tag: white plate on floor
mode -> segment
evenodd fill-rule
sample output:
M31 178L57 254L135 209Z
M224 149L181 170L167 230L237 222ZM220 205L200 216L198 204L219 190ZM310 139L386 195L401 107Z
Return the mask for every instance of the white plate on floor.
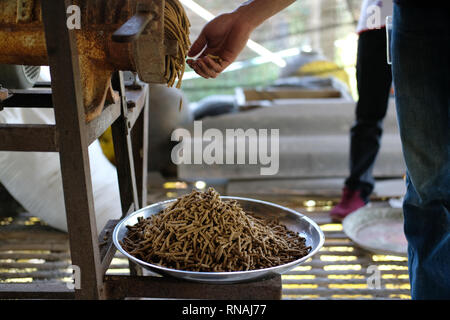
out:
M401 208L368 208L366 207L358 210L346 217L343 222L343 229L347 236L356 244L362 248L378 254L383 254L403 256L407 256L407 242L403 228L403 213Z

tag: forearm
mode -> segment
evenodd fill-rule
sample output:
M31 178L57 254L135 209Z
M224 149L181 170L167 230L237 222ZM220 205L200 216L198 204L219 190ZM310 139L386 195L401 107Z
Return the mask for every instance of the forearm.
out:
M296 1L297 0L250 0L245 2L234 11L234 12L238 14L250 24L254 29L261 24L266 20L284 9Z
M188 58L187 62L199 75L205 78L215 78L233 62L245 47L253 30L265 21L295 2L295 0L248 0L232 12L220 15L208 23L204 28L188 53L189 57L197 57L196 61ZM212 59L211 56L216 56L220 58L217 61Z

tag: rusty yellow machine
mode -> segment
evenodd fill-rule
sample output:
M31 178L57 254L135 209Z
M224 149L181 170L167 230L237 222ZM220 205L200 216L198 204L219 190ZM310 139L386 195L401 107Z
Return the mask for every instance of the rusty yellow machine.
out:
M115 70L127 70L137 72L141 80L148 83L167 83L166 70L166 55L176 53L178 42L165 39L164 30L164 14L165 0L74 0L71 4L80 11L73 10L73 14L79 14L80 23L79 29L75 30L76 46L77 47L86 120L90 121L100 114L105 103L112 103L118 98L111 89L111 76ZM41 0L0 0L0 64L35 65L48 65L48 58L41 6Z

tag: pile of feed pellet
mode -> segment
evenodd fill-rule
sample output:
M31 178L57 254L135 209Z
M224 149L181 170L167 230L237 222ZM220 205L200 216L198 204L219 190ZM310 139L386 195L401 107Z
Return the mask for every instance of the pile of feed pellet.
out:
M135 226L128 226L128 233L121 244L126 251L137 258L149 263L180 270L207 272L226 272L262 269L285 264L301 258L307 255L312 248L305 246L305 239L273 220L266 220L245 212L235 200L223 201L213 188L209 188L206 192L194 191L178 199L161 212L146 219L140 218Z

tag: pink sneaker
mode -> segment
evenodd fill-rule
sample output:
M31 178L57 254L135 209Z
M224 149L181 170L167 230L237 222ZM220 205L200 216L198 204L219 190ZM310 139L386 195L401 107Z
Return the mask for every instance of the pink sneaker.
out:
M360 190L352 190L346 187L344 187L341 201L330 211L330 216L333 222L341 222L346 216L360 208L365 206L366 204L360 194Z

